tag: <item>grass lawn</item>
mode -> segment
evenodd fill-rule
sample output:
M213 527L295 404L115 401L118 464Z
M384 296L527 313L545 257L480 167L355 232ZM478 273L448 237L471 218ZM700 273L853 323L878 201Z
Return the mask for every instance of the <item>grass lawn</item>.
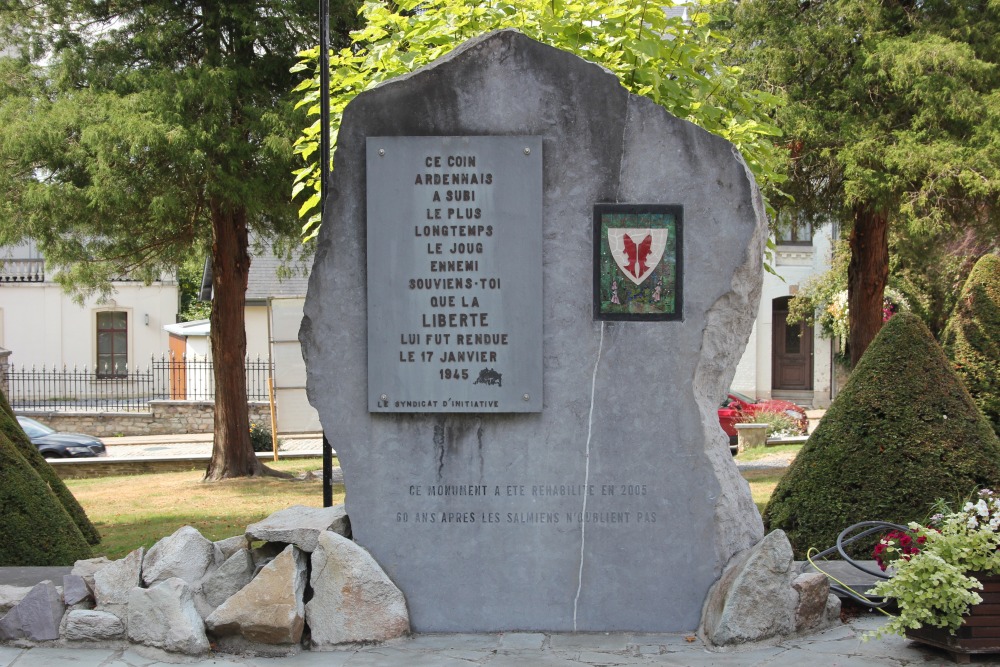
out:
M218 540L242 534L247 524L258 521L276 511L294 505L322 507L322 480L301 481L270 478L240 479L209 483L202 482L203 471L182 472L72 480L65 482L102 534L102 542L94 548L94 556L103 555L111 559L121 558L140 546L148 547L186 524L195 527L209 540ZM293 473L321 470L323 460L316 458L266 462L269 467ZM333 504L343 502L344 486L335 485Z
M772 492L787 469L752 470L742 471L742 476L748 481L751 491L753 500L760 512L762 513Z
M265 478L229 480L211 483L202 482L203 471L184 472L69 480L65 482L102 534L102 542L94 548L94 554L118 560L140 546L148 547L186 524L195 527L209 540L218 540L242 534L247 525L292 505L322 506L322 483L319 479L306 481ZM749 483L755 504L761 512L785 469L747 470L742 473ZM321 458L267 462L267 466L293 473L321 470ZM747 462L774 454L800 450L800 444L751 451L740 455L737 460ZM344 485L335 485L333 503L342 503L344 498Z
M754 501L759 511L763 511L778 482L788 468L768 468L770 469L746 470L741 471L742 476L748 481ZM783 456L793 458L802 449L801 443L793 445L785 445L747 450L735 457L736 462L747 463L775 456Z

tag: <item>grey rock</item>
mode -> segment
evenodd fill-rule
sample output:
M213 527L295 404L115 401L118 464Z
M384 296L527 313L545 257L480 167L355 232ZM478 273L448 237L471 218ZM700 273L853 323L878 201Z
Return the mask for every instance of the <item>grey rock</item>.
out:
M825 610L823 626L826 627L833 626L841 623L840 615L842 608L841 600L836 595L832 593L828 595Z
M59 628L65 609L60 593L52 581L43 581L32 588L29 592L0 623L0 633L8 634L12 631L16 634L15 623L20 623L20 636L33 641L45 641L59 639Z
M251 555L254 563L258 568L262 567L271 561L287 547L287 543L268 542L250 550Z
M160 540L149 549L143 561L142 578L145 585L150 586L171 578L179 578L191 585L197 584L215 564L215 544L203 537L198 530L190 526L184 526L171 535Z
M312 647L321 649L344 643L357 642L382 641L405 635L409 632L409 619L404 596L366 550L342 536L328 532L320 535L316 550L312 553L310 582L313 589L313 597L306 605L306 619L311 631Z
M13 606L0 620L0 640L11 640L24 638L25 634L22 626L19 612L17 606Z
M315 549L319 534L325 531L333 531L344 536L347 529L347 514L342 504L326 508L319 508L297 505L278 511L261 521L247 527L246 534L249 539L276 543L293 544L303 551L310 553Z
M717 411L749 337L758 306L767 223L758 189L736 149L724 140L671 115L650 100L629 94L609 71L509 30L470 40L430 66L361 93L345 109L337 146L337 167L313 265L300 335L307 366L309 399L330 431L349 491L346 502L355 541L367 549L405 596L414 632L577 631L689 632L698 626L701 604L728 561L763 537L763 525L718 424ZM541 281L536 295L502 297L541 302L545 409L533 414L447 413L369 413L367 383L344 380L367 377L369 323L363 301L370 280L367 263L367 198L389 195L366 190L368 140L377 137L492 136L541 137L544 152ZM594 204L607 202L668 203L683 206L683 320L667 322L602 322L594 320ZM435 385L422 396L391 396L399 400L467 397L459 383ZM486 496L429 495L436 486L487 486ZM482 163L475 169L499 179L506 175ZM578 493L582 484L594 485L593 496ZM421 250L413 235L399 240ZM625 498L609 489L640 494ZM521 267L503 266L499 275Z
M108 557L100 556L95 558L79 560L76 561L70 573L74 575L82 576L93 591L94 587L94 573L112 562Z
M93 599L92 591L83 576L70 574L63 576L63 601L68 606L76 605Z
M238 535L224 540L216 541L215 544L219 551L218 552L221 556L220 564L242 549L249 549L250 545L245 535Z
M798 601L795 611L795 629L799 632L816 628L826 619L827 604L830 593L829 581L825 575L817 572L801 574L792 581L792 587L798 594Z
M111 613L91 610L71 610L65 616L62 626L62 637L67 640L90 641L102 641L122 638L125 634L125 625L119 617Z
M798 602L798 595L791 585L793 554L785 532L777 530L770 533L753 548L733 559L709 593L703 611L702 632L709 643L720 646L759 641L773 637L793 633L796 628L795 612Z
M141 547L122 559L112 562L97 570L94 574L94 594L97 610L111 612L122 618L126 618L128 602L131 590L142 585L142 566L145 549Z
M300 641L304 627L305 614L304 603L304 593L307 580L307 558L304 553L292 545L288 545L274 560L267 564L249 584L228 599L209 615L205 622L209 630L217 635L241 635L249 641L267 644L292 644Z
M133 642L173 652L195 655L207 652L210 647L203 622L195 607L192 591L188 584L180 578L170 578L147 589L135 588L130 592L126 627L128 639Z
M0 614L5 613L15 606L32 588L28 587L5 585L0 585Z
M201 592L211 610L202 616L207 615L250 582L255 572L255 566L248 550L243 548L235 553L201 583Z

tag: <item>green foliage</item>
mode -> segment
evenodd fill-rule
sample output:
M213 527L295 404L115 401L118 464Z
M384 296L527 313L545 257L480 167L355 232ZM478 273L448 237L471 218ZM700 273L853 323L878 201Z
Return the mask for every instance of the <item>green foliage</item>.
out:
M180 297L180 311L178 315L179 321L195 321L209 318L211 311L211 303L199 300L204 269L204 259L196 255L190 255L179 267L177 273L178 286Z
M906 630L929 626L945 628L953 632L959 628L970 605L982 602L982 598L973 591L983 588L975 573L1000 574L1000 533L996 532L1000 521L1000 503L990 489L980 490L977 503L967 502L960 511L937 515L929 528L910 522L909 527L917 537L925 540L916 555L893 562L894 574L890 580L879 582L870 593L893 598L898 605L898 613L891 621L874 632L874 636L890 633L905 635Z
M273 452L272 434L270 430L267 426L251 421L249 429L250 433L250 439L254 452ZM278 447L280 450L282 442L278 440Z
M81 293L111 291L110 281L121 275L150 282L173 270L191 255L206 255L213 246L213 223L227 222L265 237L297 233L297 218L283 182L294 165L292 143L305 118L287 98L288 74L298 50L309 44L315 31L316 4L311 0L275 1L175 2L164 0L124 0L112 3L84 0L5 3L0 19L0 47L10 43L17 59L0 59L0 230L0 242L9 243L29 235L37 240L49 266L58 270L57 280Z
M955 309L943 335L943 346L976 403L990 422L995 432L1000 436L1000 255L984 255L975 265L962 291Z
M40 566L71 565L77 560L91 557L91 549L81 532L45 482L24 458L4 433L0 431L0 566Z
M64 483L30 440L18 423L4 393L0 390L0 435L4 436L13 448L17 450L26 463L37 473L60 504L76 525L79 531L89 544L96 545L101 541L101 535L87 516L85 511Z
M725 3L715 0L689 7L689 20L666 16L662 8L674 4L612 0L581 2L526 0L516 2L483 2L479 0L405 0L393 3L370 0L362 5L363 28L351 33L352 45L331 54L331 143L335 145L344 108L358 94L396 76L409 73L442 57L465 40L499 29L513 28L539 41L573 53L606 67L633 93L646 96L675 115L695 123L735 143L762 185L778 183L783 151L772 142L779 133L767 115L778 98L771 94L741 87L740 70L722 61L728 44L709 12ZM298 214L307 220L302 231L311 237L317 233L319 224L319 168L316 162L320 130L318 118L296 141L296 151L308 164L294 171L293 196L304 196ZM319 78L318 72L295 88L310 116L319 116ZM304 52L296 71L316 70L318 48Z
M927 514L939 498L955 503L969 496L975 488L1000 486L1000 442L971 399L927 328L913 314L899 313L886 323L774 492L762 517L768 530L784 529L799 559L812 547L822 549L833 545L840 530L863 520L880 520L902 523ZM871 544L860 544L854 553L868 559Z
M737 3L733 18L733 62L744 69L748 83L783 99L773 115L791 148L790 178L783 186L805 217L838 221L846 231L858 222L884 221L890 229L904 231L915 251L921 244L917 242L951 230L979 228L987 239L998 235L996 210L1000 186L1000 93L1000 4L992 0L973 0L964 3L843 0L836 2L803 2L799 0L751 0ZM857 275L851 278L852 302L857 294L882 291L881 269L888 265L879 248L859 243L856 253L876 256L874 268L858 261ZM877 311L867 309L852 322L852 331L877 331ZM927 318L932 325L947 312L947 298L928 303Z

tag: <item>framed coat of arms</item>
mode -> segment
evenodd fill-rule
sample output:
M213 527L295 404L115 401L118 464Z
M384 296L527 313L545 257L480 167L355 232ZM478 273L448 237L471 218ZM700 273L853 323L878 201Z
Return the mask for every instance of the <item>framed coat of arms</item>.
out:
M678 205L630 204L597 204L594 208L594 318L600 320L621 320L650 321L682 319L682 207Z

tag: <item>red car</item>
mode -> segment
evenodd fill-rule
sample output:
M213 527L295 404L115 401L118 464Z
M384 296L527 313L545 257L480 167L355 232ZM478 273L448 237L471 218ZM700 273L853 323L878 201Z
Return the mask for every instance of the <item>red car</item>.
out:
M718 410L719 421L724 431L729 437L731 447L735 447L737 443L737 431L734 424L753 421L751 417L759 412L784 412L796 422L802 435L806 433L808 422L804 409L791 402L778 399L766 399L758 401L736 392L730 391Z

